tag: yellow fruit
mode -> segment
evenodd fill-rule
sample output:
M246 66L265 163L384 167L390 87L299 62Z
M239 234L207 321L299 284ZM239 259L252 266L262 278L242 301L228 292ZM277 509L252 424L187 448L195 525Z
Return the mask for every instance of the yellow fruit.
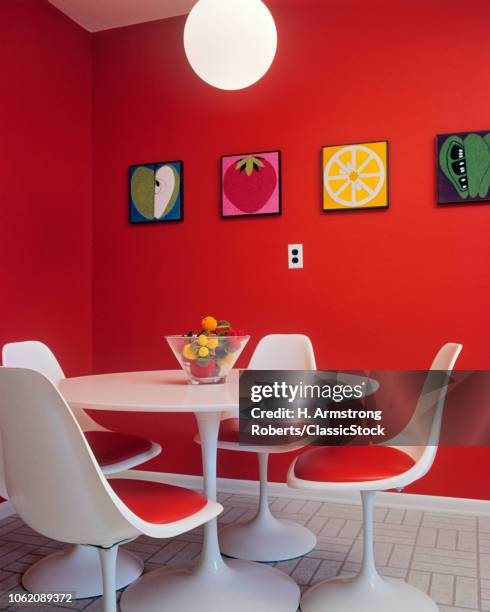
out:
M229 364L230 362L231 364L234 360L234 355L231 353L227 353L224 358L224 361Z
M208 356L209 354L209 349L206 347L203 346L199 349L198 353L199 357L201 357L203 358Z
M207 346L209 349L213 349L213 350L218 347L219 342L218 339L214 338L209 338L211 339L207 340Z
M204 347L207 345L208 345L208 339L206 335L202 334L198 337L198 342L199 346Z
M189 360L193 360L197 358L196 354L193 351L190 344L185 344L183 350L183 355L185 359Z
M215 330L217 326L217 321L214 317L210 316L208 316L203 319L202 320L201 324L203 329L211 332Z

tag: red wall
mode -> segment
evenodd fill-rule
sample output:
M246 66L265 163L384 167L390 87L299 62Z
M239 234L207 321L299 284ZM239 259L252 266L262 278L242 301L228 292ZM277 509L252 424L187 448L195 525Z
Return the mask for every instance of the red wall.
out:
M90 35L60 13L44 0L2 0L0 4L0 63L2 86L0 98L0 161L2 213L0 224L0 241L2 256L0 271L0 346L6 342L29 339L38 339L47 342L59 356L68 374L89 372L92 366L92 253L91 248L92 220L91 51Z
M162 336L196 327L201 314L217 314L248 330L253 336L243 364L260 336L270 332L304 332L311 336L322 368L426 368L440 344L452 339L465 345L459 368L489 368L490 283L488 274L490 205L436 207L434 137L441 132L489 128L488 101L490 95L488 25L490 10L487 0L469 0L463 12L458 1L327 0L323 2L271 2L279 33L279 51L269 74L255 86L240 92L223 92L207 86L194 75L186 61L182 45L183 17L97 34L94 38L95 199L94 204L94 357L96 371L176 367ZM321 214L320 145L366 141L372 139L390 140L390 210ZM283 216L274 218L225 220L219 218L219 155L275 148L283 151ZM179 224L135 226L128 225L127 166L131 163L184 159L186 220ZM430 475L410 489L415 492L490 499L487 449L443 449ZM191 442L192 417L118 416L117 426L157 437L166 447L161 457L151 463L152 469L200 473L199 449ZM256 467L248 455L228 452L220 463L221 476L256 478ZM285 245L297 242L305 244L305 270L288 271ZM272 461L271 478L284 481L289 455Z

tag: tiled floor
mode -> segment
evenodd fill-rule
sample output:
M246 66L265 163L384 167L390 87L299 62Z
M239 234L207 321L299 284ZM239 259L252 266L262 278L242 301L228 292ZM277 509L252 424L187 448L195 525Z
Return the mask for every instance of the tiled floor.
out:
M375 518L375 551L379 570L383 574L407 580L430 594L439 605L441 612L453 612L490 611L490 519L468 515L451 515L377 507ZM356 572L359 568L362 546L361 507L286 498L276 498L271 500L276 516L295 520L306 525L318 535L317 547L306 557L276 564L278 568L292 576L302 588L328 577ZM5 602L5 591L18 590L22 573L34 562L63 545L40 536L27 527L16 517L0 520L0 588ZM202 527L172 540L161 541L143 537L126 546L144 558L148 572L164 564L173 564L198 558L202 538ZM220 500L226 508L219 520L223 524L245 520L254 514L257 502L256 497L236 495L220 494ZM102 612L101 599L76 601L66 608L93 612ZM53 606L47 608L29 606L37 611L67 609ZM20 606L8 608L4 606L1 610L19 610Z

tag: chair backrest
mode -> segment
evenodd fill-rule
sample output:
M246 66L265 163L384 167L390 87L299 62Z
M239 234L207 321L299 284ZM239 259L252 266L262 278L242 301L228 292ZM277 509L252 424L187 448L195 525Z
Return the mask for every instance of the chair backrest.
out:
M11 367L32 369L42 374L57 386L65 377L64 373L58 361L53 353L48 346L38 341L22 341L5 344L2 351L2 362L4 366Z
M264 337L260 340L256 347L249 364L249 369L262 370L316 370L316 364L314 350L311 341L307 336L299 334L272 334Z
M37 341L23 341L11 343L4 345L2 352L2 361L4 366L11 367L32 369L42 374L52 382L56 387L66 377L60 364L54 354L48 346L41 342ZM81 408L75 408L73 412L77 420L84 431L93 430L104 430L104 428L97 423ZM0 482L0 496L2 490Z
M9 499L22 519L33 529L46 536L60 541L105 546L126 538L133 528L120 511L122 504L109 486L98 465L72 412L54 384L41 374L30 369L1 367L0 372L0 428L2 435L3 466Z
M18 367L32 369L37 371L44 375L56 385L65 378L64 372L56 358L50 349L44 343L37 341L23 341L4 344L2 351L2 365L9 367ZM9 498L3 475L1 452L1 445L0 447L0 495L5 498Z
M452 370L463 347L456 343L447 343L439 350L432 363L424 383L415 411L409 422L400 434L388 441L383 445L395 446L402 449L418 463L422 464L424 474L429 470L436 456L441 430L443 412Z

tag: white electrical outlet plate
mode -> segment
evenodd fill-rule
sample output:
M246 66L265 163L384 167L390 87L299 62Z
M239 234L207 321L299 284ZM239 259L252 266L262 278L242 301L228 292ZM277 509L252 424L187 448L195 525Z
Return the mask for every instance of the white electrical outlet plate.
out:
M288 268L293 269L303 268L303 244L289 244L288 247Z

